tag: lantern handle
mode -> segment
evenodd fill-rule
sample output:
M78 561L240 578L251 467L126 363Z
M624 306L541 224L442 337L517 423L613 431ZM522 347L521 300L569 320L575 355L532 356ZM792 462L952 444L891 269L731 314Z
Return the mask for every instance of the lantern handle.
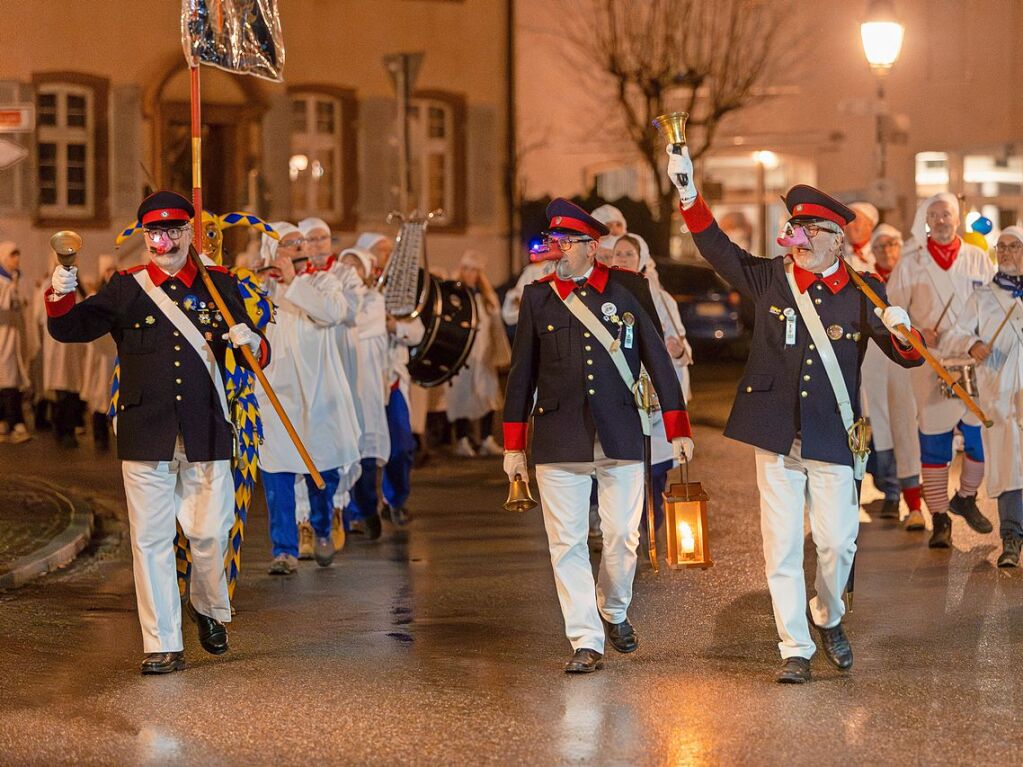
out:
M690 501L689 492L689 465L688 458L684 451L682 454L682 461L679 467L680 475L685 491L685 500Z

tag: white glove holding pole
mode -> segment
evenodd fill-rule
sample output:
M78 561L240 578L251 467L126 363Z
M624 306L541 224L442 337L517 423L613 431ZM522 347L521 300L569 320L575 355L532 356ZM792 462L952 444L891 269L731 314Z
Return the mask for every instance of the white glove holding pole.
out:
M667 174L669 179L678 191L682 208L687 210L694 205L697 198L697 192L694 181L693 164L687 146L683 146L680 153L674 153L674 145L668 145L666 149L669 157L667 168Z
M677 437L672 440L672 444L674 455L674 459L677 463L681 464L684 457L687 461L691 461L693 457L695 446L694 441L688 437Z
M64 295L75 292L78 284L77 277L77 267L75 266L68 268L58 265L54 271L51 280L51 284L54 294L59 295Z
M874 309L875 314L880 318L885 327L905 345L910 345L907 339L901 332L896 329L897 326L904 325L906 330L910 330L912 327L909 315L903 307L895 306L889 306L883 310L879 307Z
M523 451L507 451L504 453L503 468L507 475L510 482L515 482L517 474L521 480L529 482L526 453Z
M231 327L228 332L221 337L228 341L233 347L238 348L247 345L254 354L258 354L261 344L260 336L256 333L247 325L240 323Z

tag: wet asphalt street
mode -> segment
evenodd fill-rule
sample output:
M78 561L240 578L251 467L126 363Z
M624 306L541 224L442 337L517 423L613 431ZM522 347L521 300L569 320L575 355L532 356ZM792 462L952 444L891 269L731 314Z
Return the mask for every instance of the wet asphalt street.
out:
M68 569L0 598L0 764L472 764L752 764L756 765L1018 763L1023 742L1023 584L1021 573L996 570L997 537L974 535L957 519L952 552L929 551L923 534L909 534L881 520L862 526L855 609L846 621L857 659L852 673L842 675L815 657L813 685L792 688L773 683L777 642L762 570L752 452L705 426L698 430L695 472L711 493L712 570L654 573L641 563L632 614L642 645L633 656L609 655L603 673L572 678L559 671L570 650L563 634L539 510L518 516L500 509L507 488L498 459L436 462L416 473L412 525L372 543L353 538L328 570L307 562L293 578L268 577L265 511L260 496L245 544L229 655L206 656L186 622L187 671L164 677L140 677L141 644L126 548L105 537ZM86 448L62 452L41 440L0 451L0 472L27 471L91 496L111 511L123 502L117 463ZM981 507L994 518L994 503L984 500Z

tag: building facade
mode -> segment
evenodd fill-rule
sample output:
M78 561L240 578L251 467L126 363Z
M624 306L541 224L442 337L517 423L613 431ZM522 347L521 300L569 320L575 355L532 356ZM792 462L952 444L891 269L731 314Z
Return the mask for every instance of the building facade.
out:
M412 207L445 212L430 229L430 264L450 270L468 247L483 255L491 278L500 282L507 274L509 244L508 3L503 0L291 0L279 3L286 55L282 85L202 67L203 164L204 206L213 211L247 210L274 221L319 216L336 228L338 245L350 245L361 230L396 232L385 217L398 206L396 93L382 58L398 52L423 52L410 106ZM179 2L137 0L128 6L108 0L37 0L3 6L4 43L0 48L0 167L0 235L20 244L25 275L35 281L47 273L48 239L56 229L74 228L83 235L82 269L87 272L99 253L112 252L116 233L134 221L135 209L146 188L170 188L190 194L191 174L188 73L181 47ZM126 244L119 255L122 265L138 261L141 241ZM248 233L233 233L227 244L236 251L247 246Z

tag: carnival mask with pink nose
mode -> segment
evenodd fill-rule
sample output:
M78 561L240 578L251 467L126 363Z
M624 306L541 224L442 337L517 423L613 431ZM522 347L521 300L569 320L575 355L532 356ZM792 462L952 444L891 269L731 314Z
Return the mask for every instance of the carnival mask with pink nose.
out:
M166 232L158 230L153 230L150 234L151 243L150 250L153 254L162 256L176 249L177 245Z
M785 248L798 247L811 248L810 239L802 226L794 225L791 221L787 221L783 226L776 240L777 244Z

